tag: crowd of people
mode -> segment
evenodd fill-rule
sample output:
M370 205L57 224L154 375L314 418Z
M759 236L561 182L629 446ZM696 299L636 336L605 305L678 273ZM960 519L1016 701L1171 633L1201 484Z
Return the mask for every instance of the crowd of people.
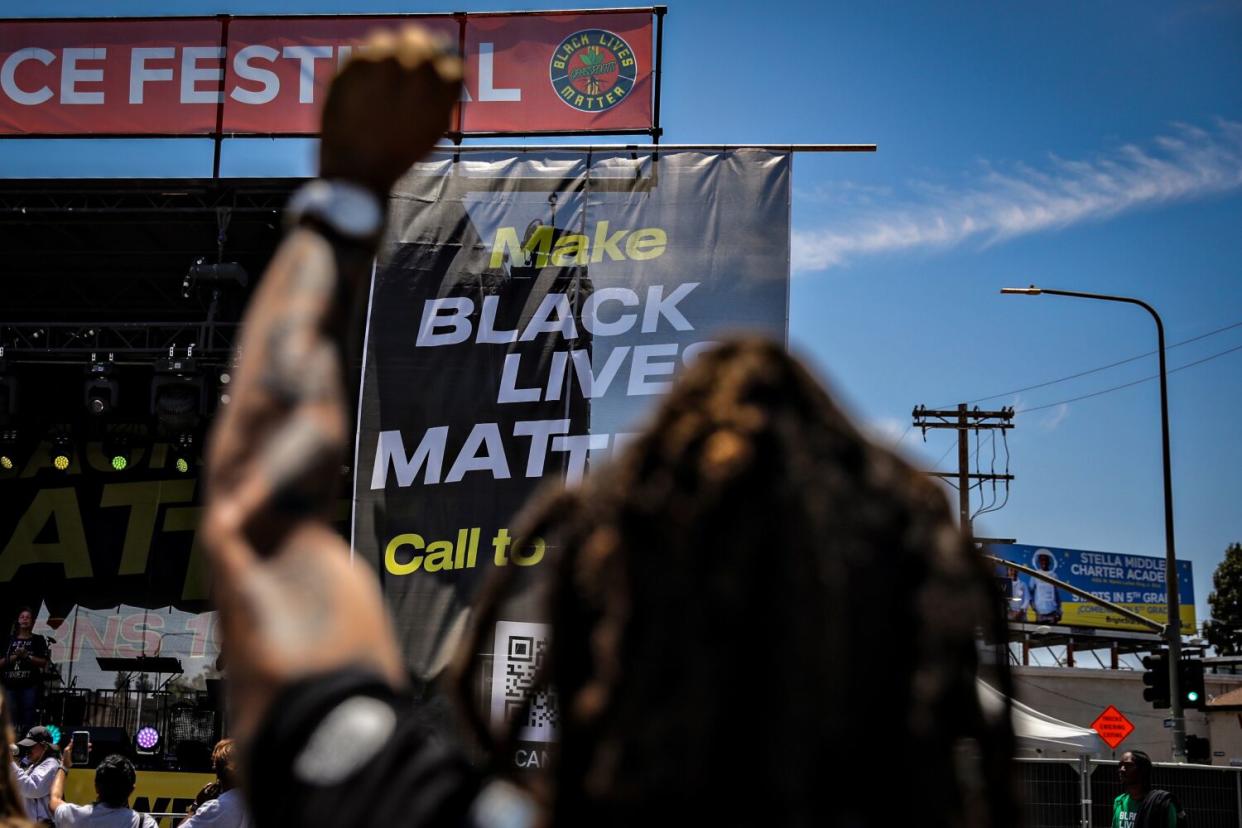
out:
M518 774L507 761L516 733L492 731L471 691L471 661L499 616L508 585L503 569L484 593L453 673L458 705L474 741L463 745L418 716L374 572L351 557L331 525L336 475L350 441L344 375L354 343L348 303L362 298L379 236L358 238L328 203L300 215L259 286L246 317L230 406L218 417L210 447L203 539L210 558L231 686L233 743L212 754L220 793L199 805L183 826L247 825L241 783L258 826L621 826L663 821L690 825L1018 826L1010 719L985 712L978 697L979 641L1003 642L1005 613L984 562L955 526L942 492L896 455L866 439L808 370L777 343L750 338L728 340L688 364L641 432L614 461L575 488L547 491L526 510L515 546L547 541L547 612L553 638L542 686L559 700L562 720L552 768L544 774ZM322 129L321 174L380 206L395 179L441 137L460 91L461 63L425 34L412 30L374 37L347 64L329 90ZM135 778L132 763L110 756L95 769L96 802L80 806L63 802L64 772L46 733L35 727L21 743L29 759L12 773L28 819L59 825L150 825L127 806ZM895 802L865 798L896 748L910 758ZM994 681L1009 695L1007 667L1000 659ZM0 807L11 808L12 791L0 785Z
M129 804L137 783L137 773L133 761L120 754L107 755L93 769L94 801L84 803L69 802L66 792L66 782L71 772L91 773L90 769L73 770L72 752L61 749L49 727L37 726L28 731L22 740L14 742L6 705L0 705L0 734L8 738L15 752L9 773L0 775L0 828L28 828L39 825L67 828L74 826L93 828L158 828L153 816L135 811ZM176 823L183 828L250 828L252 823L238 783L237 753L233 739L223 739L212 750L212 769L216 778L199 792L186 818Z

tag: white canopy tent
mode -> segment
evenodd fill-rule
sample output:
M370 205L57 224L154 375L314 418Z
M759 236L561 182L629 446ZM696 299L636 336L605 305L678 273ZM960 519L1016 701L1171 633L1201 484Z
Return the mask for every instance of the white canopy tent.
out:
M1020 748L1040 751L1045 754L1068 753L1079 755L1094 755L1102 753L1104 749L1103 743L1095 731L1056 719L1019 702L1011 700L1012 722L1017 743ZM976 685L981 705L985 713L996 716L1003 715L1005 698L999 691L980 679Z

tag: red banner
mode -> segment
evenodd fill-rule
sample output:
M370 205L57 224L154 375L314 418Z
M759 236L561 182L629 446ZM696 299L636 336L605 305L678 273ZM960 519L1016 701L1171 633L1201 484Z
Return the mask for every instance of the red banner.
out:
M6 21L0 24L0 134L209 134L215 131L220 94L222 25L212 19L171 19L160 21Z
M225 134L314 135L327 81L359 41L373 30L415 21L463 47L466 64L465 88L453 130L467 134L643 131L653 129L653 11L362 17L271 17L0 21L0 135L202 135Z

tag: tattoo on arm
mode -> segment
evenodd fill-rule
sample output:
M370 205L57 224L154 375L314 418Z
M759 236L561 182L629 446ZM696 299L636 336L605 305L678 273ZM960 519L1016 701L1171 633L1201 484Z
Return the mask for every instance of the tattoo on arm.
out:
M309 416L296 416L269 437L261 455L260 471L268 477L271 488L271 506L285 514L305 514L323 506L333 493L337 477L331 473L336 464L341 445Z
M268 335L266 346L266 358L261 379L263 386L280 402L290 407L306 402L315 402L329 398L336 385L335 381L340 362L336 357L336 347L315 329L316 322L308 313L283 318L274 322Z

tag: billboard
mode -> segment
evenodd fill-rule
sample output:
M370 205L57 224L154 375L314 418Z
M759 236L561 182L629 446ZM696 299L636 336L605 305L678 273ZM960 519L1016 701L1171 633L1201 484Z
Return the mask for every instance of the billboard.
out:
M469 154L458 161L446 152L420 163L393 189L389 232L374 277L368 316L359 421L352 546L378 570L410 666L425 677L437 673L452 650L482 581L501 566L530 575L502 617L496 652L505 676L532 675L544 647L533 589L547 551L540 543L518 553L511 549L514 515L544 481L576 480L624 444L682 365L727 330L759 331L783 341L787 323L789 257L790 155L757 150L636 153L621 151Z
M574 132L626 133L655 131L654 85L659 78L654 42L654 9L616 11L378 16L260 17L0 21L0 135L127 135L138 136L315 135L328 80L369 32L414 22L439 34L461 51L465 60L464 89L451 132L475 135Z
M1041 546L988 545L985 550L996 557L1048 573L1052 577L1123 607L1161 624L1167 622L1167 604L1165 584L1165 558L1157 557ZM1099 605L1069 593L1041 579L998 565L997 574L1002 580L1011 621L1107 629L1151 631ZM1183 634L1194 634L1196 627L1192 565L1190 561L1177 561L1180 624Z

